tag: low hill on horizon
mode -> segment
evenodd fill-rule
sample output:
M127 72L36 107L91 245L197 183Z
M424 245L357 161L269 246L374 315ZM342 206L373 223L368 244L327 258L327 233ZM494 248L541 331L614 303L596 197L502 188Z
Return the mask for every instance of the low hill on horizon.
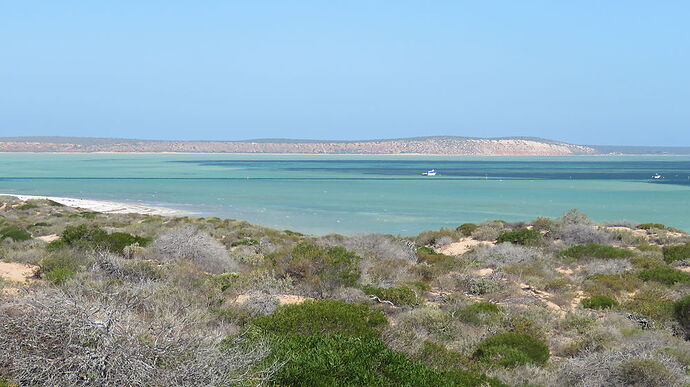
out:
M231 141L207 140L152 140L117 138L42 136L16 136L14 137L0 137L0 152L169 152L192 153L276 153L297 154L301 153L316 154L415 154L473 156L525 155L544 156L575 155L690 155L690 147L676 146L578 145L544 138L522 136L489 138L454 136L432 136L384 139L348 140L325 140L274 138L251 139Z
M437 136L391 139L359 140L348 141L338 140L264 139L256 139L233 141L185 141L100 138L23 136L25 137L0 137L0 151L9 152L161 152L204 153L265 153L348 154L428 154L477 156L508 155L540 155L538 156L596 154L597 150L591 147L571 144L546 139L527 137L480 138L470 137Z

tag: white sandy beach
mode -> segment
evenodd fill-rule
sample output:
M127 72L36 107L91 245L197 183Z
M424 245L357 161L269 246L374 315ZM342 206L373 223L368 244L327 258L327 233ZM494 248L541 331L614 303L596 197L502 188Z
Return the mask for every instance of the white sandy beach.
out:
M0 196L9 196L17 198L21 200L35 200L44 199L51 200L66 206L104 213L133 213L150 215L173 216L185 215L189 213L184 211L167 208L142 205L129 203L105 201L80 199L60 197L9 194L0 193Z

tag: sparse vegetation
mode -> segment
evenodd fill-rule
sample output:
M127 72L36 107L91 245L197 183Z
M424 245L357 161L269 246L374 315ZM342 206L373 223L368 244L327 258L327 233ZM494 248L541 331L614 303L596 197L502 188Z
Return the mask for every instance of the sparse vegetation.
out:
M505 242L521 245L528 246L532 246L538 244L541 239L541 233L538 231L530 229L520 229L514 231L504 232L500 234L497 240L497 243L507 243Z
M412 238L377 234L310 236L291 231L273 230L238 221L215 218L169 218L131 214L98 214L36 201L30 209L15 199L0 216L0 258L17 277L0 279L0 379L11 385L240 385L425 385L456 386L595 385L604 379L616 385L690 385L690 335L687 260L684 251L687 235L674 229L646 228L623 222L599 226L575 210L557 219L540 218L528 223L496 221L426 232ZM469 251L448 256L444 247L455 240L470 244Z
M667 263L671 263L677 261L686 260L690 260L690 243L687 243L683 245L671 246L667 246L663 248L663 255L664 259Z
M597 244L586 244L572 247L562 251L558 254L559 256L573 258L577 259L590 258L613 259L623 259L632 257L634 253L628 250Z
M614 299L606 296L594 296L592 297L581 299L581 303L584 308L591 309L607 309L615 307L620 304Z

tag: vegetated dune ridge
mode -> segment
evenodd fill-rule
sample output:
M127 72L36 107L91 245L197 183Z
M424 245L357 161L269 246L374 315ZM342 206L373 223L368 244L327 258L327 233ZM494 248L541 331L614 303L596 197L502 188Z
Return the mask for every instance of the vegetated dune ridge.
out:
M479 156L525 155L546 156L596 154L595 148L542 139L524 137L483 139L479 138L453 137L429 137L356 141L326 141L270 139L239 141L164 141L117 139L41 137L0 137L0 151L9 152L158 152L225 153L286 153L315 154L413 154Z
M44 199L23 200L2 195L0 209L0 386L97 386L364 385L387 386L688 386L690 375L690 234L661 224L596 223L574 209L555 219L542 218L512 223L497 220L426 232L410 237L375 234L314 236L262 227L236 220L85 211Z

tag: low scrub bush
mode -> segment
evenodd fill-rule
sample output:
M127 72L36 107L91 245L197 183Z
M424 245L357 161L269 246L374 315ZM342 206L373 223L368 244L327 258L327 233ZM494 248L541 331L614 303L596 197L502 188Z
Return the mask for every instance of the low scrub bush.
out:
M488 347L482 350L482 353L475 358L489 366L497 366L507 368L513 368L531 363L533 363L529 356L523 351L507 345L497 345Z
M662 230L666 230L667 228L665 225L657 223L642 223L644 224L640 224L636 227L639 229L646 230L651 230L655 229Z
M674 316L675 318L686 333L686 337L690 338L690 294L678 300L674 304Z
M39 272L44 275L45 278L55 284L62 284L69 278L75 275L76 272L84 270L89 263L89 260L81 254L76 254L68 250L64 250L60 251L52 252L38 262L39 268Z
M352 337L337 335L333 336L315 335L311 336L292 335L276 339L274 346L275 362L288 361L285 365L277 371L274 381L277 385L292 386L456 386L460 387L481 386L503 386L499 381L480 374L462 370L436 370L421 362L410 359L407 355L392 351L380 339L372 337Z
M54 251L66 247L70 247L95 250L105 250L116 253L122 254L125 247L136 244L143 247L150 243L151 239L120 232L109 234L98 226L82 224L78 226L67 226L59 239L48 244L47 248Z
M621 309L637 315L643 316L661 322L669 321L673 318L674 312L674 303L666 290L659 286L644 287L630 299L621 305Z
M215 273L236 270L238 267L238 262L230 257L227 250L223 245L208 234L197 228L192 226L184 226L169 230L161 234L153 243L151 248L159 253L163 259L180 260L185 260L190 261L197 265L204 270Z
M456 260L453 257L440 253L435 252L433 249L425 246L420 246L416 252L417 256L420 263L424 263L448 270L452 268Z
M606 296L592 296L594 297L585 298L581 300L581 304L584 308L589 309L607 309L614 308L620 304L614 299Z
M675 385L678 380L676 376L666 368L666 366L659 361L654 359L627 359L620 364L616 373L617 378L620 382L630 386L645 386L652 387L654 386L663 387Z
M309 335L322 334L330 335L335 334L358 337L367 336L378 336L378 330L387 325L387 318L379 311L370 309L366 304L349 304L334 300L325 300L321 301L306 301L302 304L281 306L272 315L258 317L252 323L268 333L284 335L289 334Z
M379 297L380 299L390 301L397 306L404 305L414 305L418 303L419 299L415 291L406 287L401 287L379 288L371 286L366 286L362 288L365 293Z
M442 229L434 231L425 231L419 234L416 238L415 242L420 245L427 246L442 246L458 239L458 233L454 230L442 228Z
M497 239L497 243L509 243L527 246L533 246L538 244L541 240L542 236L540 232L536 230L528 229L524 228L518 230L506 232L501 233Z
M258 245L259 241L255 239L251 238L244 238L246 239L241 239L233 242L232 241L231 246L251 246Z
M553 220L549 218L543 217L538 217L531 222L531 224L535 230L542 231L550 232L554 230L555 228L555 224Z
M559 218L555 221L558 226L578 225L582 224L586 225L590 225L593 223L589 218L587 214L583 213L576 209L571 209L562 214Z
M656 268L646 269L639 272L638 275L643 281L655 281L669 286L681 282L690 282L690 274L670 267L658 267Z
M138 315L135 307L143 304L137 293L123 294L107 291L80 295L89 289L81 288L68 293L53 289L36 289L24 296L6 300L0 306L0 361L3 373L28 386L218 386L260 384L270 378L275 365L264 361L270 350L265 342L254 342L250 347L239 338L221 344L220 339L227 334L222 328L208 327L196 313L189 313L187 306L173 303L161 307L146 319Z
M516 245L509 243L502 243L497 245L491 246L480 247L476 249L473 254L473 258L481 262L491 265L502 266L511 265L533 261L544 258L544 254L534 249Z
M558 253L558 256L579 259L590 258L613 259L623 259L632 257L634 253L628 250L597 244L586 244L571 247Z
M530 363L541 365L545 364L548 360L550 356L548 346L542 341L524 333L507 332L497 334L481 341L478 345L473 357L476 359L490 361L492 355L499 358L509 358L511 362L515 362L518 366L521 357L513 351L518 351L524 354ZM508 348L514 350L509 352Z
M478 227L476 224L472 223L464 223L456 228L456 231L462 234L463 236L468 237L472 235L472 234Z
M351 287L356 285L361 275L359 265L362 258L340 246L324 248L308 242L299 242L289 254L278 257L275 262L278 268L291 277L301 281L314 290L322 294L331 292L340 287Z
M0 241L4 239L10 239L17 242L25 241L31 239L31 235L27 231L22 229L15 226L8 226L0 229Z
M443 370L449 370L456 369L466 362L467 358L458 352L447 349L444 345L437 344L429 340L425 340L418 352L415 354L415 358L427 364L436 369Z
M662 267L668 267L667 263L663 259L653 256L639 256L631 259L630 261L636 268L641 269L646 269Z
M490 222L485 222L480 224L477 229L472 232L472 238L477 240L484 241L495 241L504 230L506 225L502 222L496 221L492 221Z
M598 295L615 294L619 294L622 292L632 292L638 289L642 284L641 279L633 273L627 272L626 273L616 274L594 274L587 278L588 283L585 284L585 289L588 293Z
M671 263L675 261L690 260L690 243L687 243L683 245L672 246L668 246L663 248L663 255L664 259L667 263Z
M562 241L569 245L596 244L610 244L613 239L612 235L606 231L587 224L569 224L561 227L558 231L558 235Z
M464 307L457 311L456 316L463 322L475 325L481 325L492 322L497 322L503 309L496 304L489 302L478 302Z

